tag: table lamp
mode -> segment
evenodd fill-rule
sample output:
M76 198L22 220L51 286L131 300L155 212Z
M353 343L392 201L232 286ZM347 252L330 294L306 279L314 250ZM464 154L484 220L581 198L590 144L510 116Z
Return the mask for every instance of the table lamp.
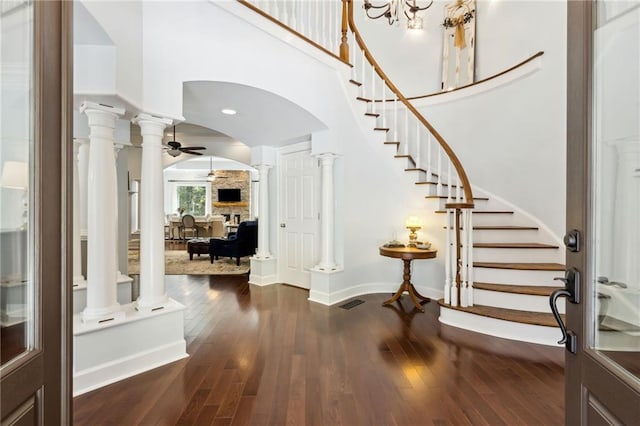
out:
M417 241L417 236L416 231L422 228L420 220L416 216L412 216L407 219L405 223L405 227L410 230L408 247L416 247L418 242Z

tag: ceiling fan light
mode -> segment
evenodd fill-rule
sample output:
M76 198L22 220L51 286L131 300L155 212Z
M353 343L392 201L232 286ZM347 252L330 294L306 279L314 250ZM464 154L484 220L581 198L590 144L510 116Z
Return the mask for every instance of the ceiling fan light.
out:
M166 151L170 156L175 157L179 156L181 153L181 151L177 149L171 149Z

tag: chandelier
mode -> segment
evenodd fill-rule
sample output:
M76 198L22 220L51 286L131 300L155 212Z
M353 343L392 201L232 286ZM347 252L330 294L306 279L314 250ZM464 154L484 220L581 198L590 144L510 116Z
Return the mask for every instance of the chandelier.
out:
M368 0L364 0L364 7L367 17L371 19L377 19L383 17L388 20L389 25L399 22L403 14L408 19L407 26L410 29L423 29L423 21L421 17L417 16L418 12L428 9L433 4L432 0L425 6L421 7L417 4L417 0L392 0L380 5L374 5Z

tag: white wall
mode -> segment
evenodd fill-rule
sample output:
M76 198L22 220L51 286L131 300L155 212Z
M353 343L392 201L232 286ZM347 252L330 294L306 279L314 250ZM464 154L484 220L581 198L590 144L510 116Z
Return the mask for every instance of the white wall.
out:
M295 48L213 4L202 2L172 3L142 3L144 29L143 106L146 111L159 111L166 116L180 116L182 104L182 81L227 81L261 88L291 101L308 111L328 127L320 149L341 155L336 164L336 226L338 238L337 262L345 267L336 290L366 283L386 283L391 289L401 281L402 262L378 256L378 246L394 237L408 238L403 223L408 216L419 215L425 225L420 237L433 241L436 248L443 248L442 220L431 213L435 208L426 204L423 192L414 185L414 177L404 172L404 164L393 158L393 147L383 145L381 137L373 135L363 118L364 106L354 104L355 87L348 83L348 68L337 61L333 64L315 59L308 50ZM531 16L508 4L502 16L523 23L533 21L544 29L526 35L542 43L529 51L517 49L518 60L538 50L546 50L544 69L523 81L462 102L430 108L428 117L451 143L468 169L472 182L508 199L515 197L515 203L542 218L558 231L564 220L564 50L564 7ZM434 261L420 261L414 263L414 284L431 288L434 294L443 288L442 256ZM516 61L507 55L493 60L498 71ZM270 193L275 193L276 180L272 170ZM469 115L473 120L461 125L461 118ZM271 220L274 227L278 219L273 211ZM504 184L518 179L518 185ZM510 2L501 1L494 8Z

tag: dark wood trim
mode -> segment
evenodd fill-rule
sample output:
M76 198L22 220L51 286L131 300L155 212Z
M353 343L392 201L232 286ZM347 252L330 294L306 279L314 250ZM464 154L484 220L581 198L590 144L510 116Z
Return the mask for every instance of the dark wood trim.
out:
M578 229L584 236L588 226L588 211L591 205L588 178L590 176L591 116L592 82L591 74L592 60L592 2L580 1L568 1L567 6L567 151L566 229ZM565 388L566 420L568 425L581 425L587 423L586 406L587 392L582 386L582 348L586 347L583 337L587 336L587 311L584 307L586 303L578 304L566 303L566 327L581 337L578 342L580 355L576 356L566 352ZM566 252L566 267L576 267L586 275L581 281L581 294L586 294L586 284L589 272L584 270L591 249L586 243L580 252Z
M492 283L474 282L472 287L476 290L484 290L505 293L541 296L549 296L553 291L561 288L562 287L528 285L508 284L498 284Z
M483 316L496 319L526 324L558 328L558 326L552 314L548 313L525 311L479 305L467 307L453 306L445 304L443 299L438 300L439 305L451 309Z
M493 75L488 77L466 85L458 87L448 91L439 92L423 95L419 95L411 97L407 97L408 100L415 100L439 96L454 92L478 85L494 79L509 73L523 66L544 54L544 51L538 51L537 53L515 65L511 67ZM381 100L376 100L376 102L381 102Z
M236 1L272 22L282 28L309 44L341 62L351 67L353 66L347 61L343 59L339 56L312 40L273 17L252 4L244 0L236 0Z
M511 249L558 249L560 246L549 244L530 242L514 242L498 243L474 242L474 248L488 248Z

